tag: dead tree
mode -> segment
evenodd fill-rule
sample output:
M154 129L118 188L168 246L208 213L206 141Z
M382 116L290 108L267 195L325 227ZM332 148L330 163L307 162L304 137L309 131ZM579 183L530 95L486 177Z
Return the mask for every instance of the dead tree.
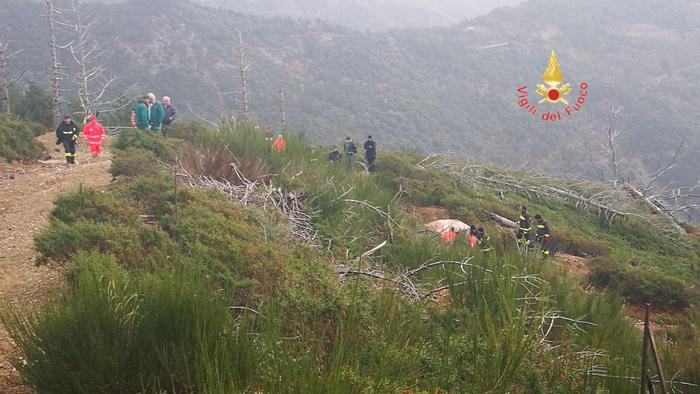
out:
M651 212L665 217L672 222L672 228L681 235L685 235L686 231L677 223L678 219L673 213L680 212L686 213L690 217L691 210L700 208L700 204L696 201L698 197L689 192L683 193L680 189L693 190L689 188L681 188L669 194L665 190L657 191L654 185L661 177L677 166L679 157L684 149L686 141L686 136L682 139L668 163L664 163L663 155L660 155L658 168L649 175L639 177L635 180L623 180L620 158L618 153L617 138L621 133L616 124L618 115L623 108L610 105L609 119L605 134L606 141L602 146L610 169L606 170L595 162L592 155L589 151L589 158L597 173L600 180L605 183L611 185L613 189L624 189L640 203L646 206ZM644 182L647 186L637 187L636 182Z
M246 54L243 42L242 33L238 31L239 45L239 67L240 71L241 93L241 113L245 116L247 116L249 109L249 105L247 85L247 73L250 65L248 60Z
M281 130L282 134L286 134L286 116L285 99L283 87L279 87L279 100L280 112Z
M606 136L605 142L602 146L607 158L609 169L605 170L601 165L596 164L590 151L589 152L589 158L597 173L598 177L601 181L610 185L617 190L620 183L619 166L619 159L617 151L617 144L616 139L622 133L617 127L617 118L623 107L621 106L616 108L612 103L609 108L608 121L608 125L605 132Z
M8 89L16 83L22 76L24 72L21 73L11 81L7 76L6 71L7 60L22 51L21 49L9 54L8 55L9 43L5 42L0 42L0 113L10 114L11 110Z
M59 61L57 53L56 30L58 10L55 8L53 0L45 0L47 11L49 40L49 44L51 57L51 62L49 68L50 83L52 95L53 109L53 126L57 126L59 119L61 110L60 108L61 102L60 79L60 72L62 68Z
M77 68L75 72L63 74L71 83L77 87L82 116L86 117L96 111L99 107L112 104L117 100L105 100L105 95L116 78L108 74L106 67L99 62L99 58L103 53L92 36L92 28L95 22L84 23L81 13L79 0L73 0L72 5L74 17L73 23L59 23L73 31L74 39L69 46L70 52Z

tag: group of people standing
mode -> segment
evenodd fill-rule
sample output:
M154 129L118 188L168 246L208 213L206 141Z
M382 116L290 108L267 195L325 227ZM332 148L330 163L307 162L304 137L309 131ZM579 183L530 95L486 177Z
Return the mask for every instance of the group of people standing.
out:
M57 126L55 134L57 138L56 145L63 145L65 153L66 164L72 165L76 164L75 160L76 156L76 150L78 138L81 133L77 124L73 122L70 116L66 115L61 123ZM101 153L101 144L105 137L105 129L97 120L98 113L89 116L82 130L83 138L88 142L90 151L93 157L98 157Z
M331 151L328 157L330 162L335 163L339 163L342 159L344 153L347 161L347 168L351 169L358 152L358 147L353 141L351 137L347 137L343 145L343 154L339 151L337 146L333 146ZM367 139L363 146L365 153L365 159L367 166L367 170L371 172L374 170L374 166L377 156L377 144L372 135L368 135Z
M518 222L517 243L524 248L528 248L532 246L532 221L530 215L526 206L522 206ZM540 214L535 214L535 224L536 228L534 234L534 241L541 246L540 247L543 257L548 257L550 254L551 241L550 243L550 229L548 224Z
M141 130L149 130L153 133L160 133L163 127L167 127L175 120L177 112L174 106L172 106L170 98L167 96L162 97L162 102L158 101L154 93L149 93L136 102L133 108L131 116L131 126Z

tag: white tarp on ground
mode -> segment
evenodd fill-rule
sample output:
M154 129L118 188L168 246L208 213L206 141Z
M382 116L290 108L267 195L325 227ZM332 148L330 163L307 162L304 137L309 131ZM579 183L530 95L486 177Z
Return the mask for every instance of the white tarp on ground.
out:
M465 231L469 232L470 226L458 220L448 219L441 219L443 220L438 220L425 224L426 228L427 228L439 234L449 230L451 228L458 232Z

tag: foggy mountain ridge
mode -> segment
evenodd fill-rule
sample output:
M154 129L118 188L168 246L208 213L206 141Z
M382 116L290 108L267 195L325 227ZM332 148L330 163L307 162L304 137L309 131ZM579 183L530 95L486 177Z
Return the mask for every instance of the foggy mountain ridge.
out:
M182 115L192 116L187 107L214 119L220 112L239 108L234 92L238 89L237 32L242 31L251 64L249 79L252 115L274 128L278 123L277 88L285 86L288 128L304 133L314 143L332 143L349 134L357 137L370 132L379 138L381 148L420 150L426 152L455 152L461 157L564 175L595 176L587 152L592 151L598 158L610 102L624 106L617 124L623 132L619 139L625 176L637 177L655 170L662 152L667 158L685 134L689 139L680 163L664 181L693 185L700 170L700 163L692 157L700 148L699 124L694 102L700 69L689 66L700 64L700 16L696 2L685 1L671 5L659 0L622 1L612 10L605 1L595 0L582 5L556 0L535 0L446 27L366 33L320 21L265 18L199 6L185 1L174 2L154 0L137 6L144 12L134 13L135 3L90 6L90 12L98 18L96 33L106 45L105 63L119 75L121 88L135 83L142 89L172 96ZM556 48L566 82L576 83L584 80L591 86L586 106L574 119L551 124L529 117L517 104L517 87L527 84L532 95L543 74L551 48ZM0 34L26 50L10 62L11 71L31 68L26 78L45 83L46 47L46 24L39 4L29 13L25 1L8 0L8 6L0 10ZM168 35L161 29L137 29L133 26L160 26L161 20L168 20ZM557 19L546 11L557 9ZM64 52L64 65L71 63Z
M309 19L319 19L360 30L380 31L395 28L416 28L451 25L466 19L485 14L498 7L516 5L525 0L192 0L197 3L212 7L219 7L245 13L270 17L285 17ZM109 3L123 2L128 0L82 0ZM171 4L176 5L178 0L174 0Z

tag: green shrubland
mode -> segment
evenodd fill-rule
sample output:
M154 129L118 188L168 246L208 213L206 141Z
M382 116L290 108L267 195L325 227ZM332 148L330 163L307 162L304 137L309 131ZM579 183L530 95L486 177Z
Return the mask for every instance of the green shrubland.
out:
M34 160L43 158L47 155L44 148L39 142L35 140L35 137L45 133L47 128L39 124L11 116L0 114L0 157L9 162L16 160Z
M415 166L422 159L411 153L380 153L375 173L367 174L360 161L353 170L326 161L327 150L309 146L299 137L288 136L286 152L272 152L268 135L252 122L225 123L216 131L193 125L177 126L164 139L129 131L117 137L112 168L115 181L105 193L86 189L57 199L49 227L35 238L41 263L51 260L65 264L69 286L63 294L32 317L7 309L1 315L28 362L17 365L27 383L41 392L303 392L307 393L492 392L636 392L636 381L594 378L585 374L594 365L605 368L611 376L636 376L640 359L641 334L625 311L625 303L651 302L677 324L667 332L669 343L658 342L668 376L699 383L697 297L697 244L680 246L644 227L633 218L606 221L561 202L539 202L511 192L502 195L486 187L464 185L441 172ZM248 179L264 181L296 195L306 211L312 212L317 244L301 243L290 234L290 224L276 208L231 202L219 191L188 188L174 179L183 172L241 183L230 162ZM545 216L553 228L556 251L593 258L585 284L552 261L541 261L537 253L518 253L512 234L490 222L490 212L513 218L522 203ZM462 238L446 246L406 212L414 206L436 206L447 210L450 217L486 227L496 250L489 255L470 248ZM351 274L338 277L337 265L374 273L384 279ZM369 256L363 253L384 241L386 245Z

